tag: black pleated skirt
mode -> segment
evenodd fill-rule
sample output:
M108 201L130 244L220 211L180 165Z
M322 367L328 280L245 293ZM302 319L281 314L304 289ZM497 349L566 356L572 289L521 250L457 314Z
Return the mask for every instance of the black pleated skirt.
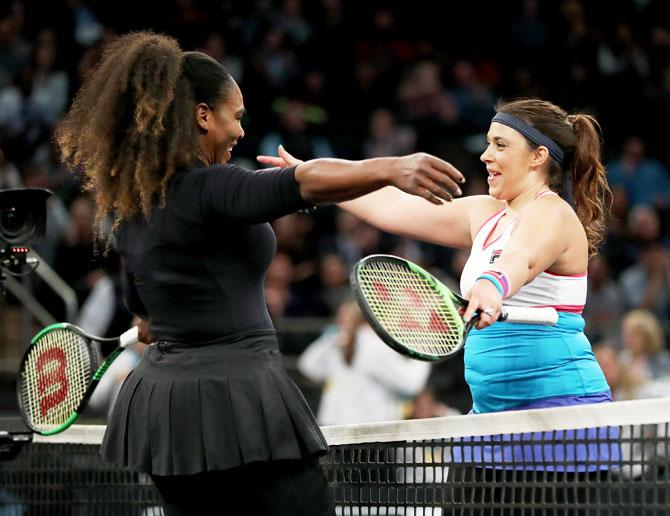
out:
M139 365L124 382L117 399L103 440L101 452L104 458L118 465L156 475L189 475L207 471L224 470L253 462L302 458L326 453L327 444L302 394L284 370L275 335L265 334L247 337L237 342L194 347L162 343L148 347Z

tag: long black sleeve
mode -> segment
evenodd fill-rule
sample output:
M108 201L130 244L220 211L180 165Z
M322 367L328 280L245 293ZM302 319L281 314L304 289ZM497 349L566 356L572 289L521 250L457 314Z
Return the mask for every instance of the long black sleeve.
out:
M125 265L125 261L122 261L121 274L121 281L124 300L127 308L132 314L140 316L148 316L148 312L137 291L133 277L127 269Z
M219 219L223 218L250 224L270 221L287 214L311 206L300 197L299 186L294 177L295 167L269 169L257 171L251 171L235 165L216 165L191 171L176 178L172 186L181 206L180 211L190 211L193 218L197 211L203 220Z
M122 225L117 234L118 248L125 260L124 292L129 309L139 315L150 316L152 334L159 340L191 343L220 341L233 335L274 331L264 298L264 281L265 273L274 256L276 242L269 221L310 205L300 198L299 186L294 177L294 168L276 169L255 172L231 165L224 165L179 171L168 186L164 207L155 206L148 219L140 215Z

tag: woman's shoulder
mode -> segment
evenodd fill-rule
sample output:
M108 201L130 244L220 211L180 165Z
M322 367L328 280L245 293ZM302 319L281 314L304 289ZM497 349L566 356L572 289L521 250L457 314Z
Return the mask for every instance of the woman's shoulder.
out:
M494 198L488 195L472 195L462 200L468 202L468 211L470 215L471 227L474 230L472 234L476 234L479 229L494 216L504 210L506 206L505 202Z
M170 181L170 187L174 189L201 185L205 182L215 181L219 179L225 180L228 176L222 176L219 174L226 174L230 176L242 175L254 172L238 165L229 163L206 165L199 162L194 165L178 169Z
M581 225L574 209L568 202L559 195L555 193L538 197L526 205L519 213L519 219L523 218L547 222L552 222L576 223Z

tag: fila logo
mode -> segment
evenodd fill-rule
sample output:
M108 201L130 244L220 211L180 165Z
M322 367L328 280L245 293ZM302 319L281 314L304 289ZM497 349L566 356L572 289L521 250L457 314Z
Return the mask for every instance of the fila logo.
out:
M493 264L497 258L499 258L502 252L502 249L492 250L491 256L489 262L491 264Z

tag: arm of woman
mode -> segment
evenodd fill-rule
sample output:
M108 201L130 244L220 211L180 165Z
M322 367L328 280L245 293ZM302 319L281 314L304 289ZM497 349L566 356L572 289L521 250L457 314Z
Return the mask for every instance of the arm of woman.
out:
M395 188L387 187L350 201L339 203L338 206L381 230L392 234L453 248L469 248L472 244L472 236L477 227L476 221L482 219L481 214L492 212L500 208L501 203L488 196L471 196L454 200L448 204L438 205L427 203L424 199L407 194Z
M449 201L461 193L457 183L463 180L460 172L448 162L427 154L419 153L408 156L377 158L355 161L326 158L311 160L297 165L295 177L299 184L302 198L314 204L346 201L374 191L386 186L393 186L409 194L421 197L437 205L442 204L442 200Z
M581 225L572 211L565 202L554 196L538 200L525 207L515 223L511 238L493 268L502 270L509 280L510 285L509 296L513 295L542 272L548 269L562 258L571 246L577 248L580 237L579 229ZM497 289L490 281L482 279L476 282L470 293L469 304L464 314L464 319L468 322L476 310L482 311L481 319L475 327L480 328L488 326L497 320L502 308L502 297ZM586 267L588 248L583 234L584 268Z
M384 158L356 161L351 161L325 158L302 162L287 154L283 157L260 157L259 161L281 169L253 171L231 164L209 166L175 178L173 185L176 197L175 208L183 218L215 218L222 217L250 223L266 222L314 204L329 203L352 199L388 185L393 185L413 195L422 197L437 205L461 193L455 181L463 177L451 164L425 153L396 158Z
M327 158L316 159L305 162L294 157L280 145L278 149L278 156L257 156L258 162L277 167L297 166L295 176L300 188L301 198L316 204L324 202L340 202L356 198L386 186L393 186L407 193L424 198L434 204L441 205L443 200L449 201L462 193L457 183L463 183L466 179L453 165L432 155L420 153L399 157L375 158L355 161Z
M394 234L446 246L459 248L471 246L472 222L477 214L498 206L499 202L487 196L475 196L442 204L439 198L450 199L452 195L460 195L461 191L454 179L460 183L463 175L447 163L427 155L414 155L405 158L417 159L417 156L437 160L436 167L453 179L448 191L443 187L436 186L422 187L419 179L409 177L406 167L403 173L396 173L396 182L381 179L379 184L388 186L375 191L369 187L358 187L359 197L339 202L338 206L382 230ZM326 170L322 181L363 180L362 175L379 173L380 169L393 178L392 168L389 161L401 158L380 158L358 162L334 163L339 160L328 160L335 168ZM259 156L258 161L273 166L298 165L297 173L312 162L301 162L279 146L279 157ZM336 171L337 166L350 169ZM345 174L352 174L354 178L347 178Z

